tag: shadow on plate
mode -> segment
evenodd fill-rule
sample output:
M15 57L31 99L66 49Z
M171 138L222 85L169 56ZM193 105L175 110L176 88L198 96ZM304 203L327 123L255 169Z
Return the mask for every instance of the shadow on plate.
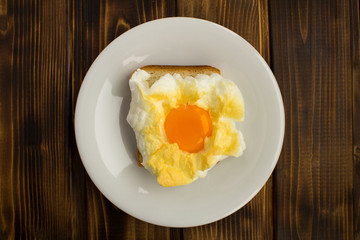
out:
M131 127L128 123L126 119L127 115L129 111L131 98L131 94L128 82L130 75L129 75L127 79L121 81L120 80L118 85L114 84L112 93L116 96L122 97L122 100L120 108L119 117L120 133L126 150L128 155L134 163L137 163L137 155L136 157L137 145L135 135Z

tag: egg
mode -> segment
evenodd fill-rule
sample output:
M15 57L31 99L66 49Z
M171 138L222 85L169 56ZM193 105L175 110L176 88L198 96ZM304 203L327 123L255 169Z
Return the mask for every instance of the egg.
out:
M205 177L207 173L215 164L229 156L241 156L246 147L242 133L236 128L235 121L243 121L244 115L244 103L242 95L238 87L231 81L218 74L206 75L200 75L182 78L179 74L167 74L161 77L150 86L147 80L150 76L146 71L139 69L133 73L129 83L132 97L127 120L135 133L138 149L142 156L142 165L154 175L161 186L169 187L189 184L200 177Z

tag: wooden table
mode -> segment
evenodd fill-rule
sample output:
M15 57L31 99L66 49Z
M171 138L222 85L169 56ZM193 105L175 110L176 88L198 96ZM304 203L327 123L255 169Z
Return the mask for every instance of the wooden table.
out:
M217 239L360 239L360 53L359 30L359 1L353 0L336 1L306 0L205 0L201 1L189 0L118 0L0 0L0 216L0 239L16 238L63 239ZM220 24L236 32L252 44L262 55L272 68L282 92L286 115L286 131L282 153L274 173L260 192L244 207L227 218L205 226L181 229L161 227L146 223L129 216L110 203L93 184L83 167L75 143L73 121L76 99L83 78L94 59L113 39L132 27L151 20L171 16L185 16L201 18Z

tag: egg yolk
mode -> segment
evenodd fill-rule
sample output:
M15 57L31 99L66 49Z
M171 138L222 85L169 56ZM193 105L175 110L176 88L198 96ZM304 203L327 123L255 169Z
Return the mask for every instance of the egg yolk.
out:
M198 152L204 148L204 139L211 136L212 132L212 122L209 113L205 110L197 106L193 105L183 105L177 108L171 109L165 120L164 125L165 131L168 138L171 143L177 143L180 149L192 153Z

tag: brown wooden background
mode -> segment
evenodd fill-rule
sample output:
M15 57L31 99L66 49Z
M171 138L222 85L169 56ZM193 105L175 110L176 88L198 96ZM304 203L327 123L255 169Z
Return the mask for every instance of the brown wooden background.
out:
M359 30L359 1L352 0L152 0L0 0L0 239L26 238L43 239L197 239L360 239L360 53ZM218 23L236 32L252 44L262 55L272 68L282 92L286 114L286 132L282 154L274 173L265 186L250 203L229 217L211 224L194 228L178 229L155 226L133 218L115 207L103 196L90 180L79 158L74 137L73 121L76 99L83 77L94 59L105 46L125 31L143 22L170 16L187 16L205 19Z

